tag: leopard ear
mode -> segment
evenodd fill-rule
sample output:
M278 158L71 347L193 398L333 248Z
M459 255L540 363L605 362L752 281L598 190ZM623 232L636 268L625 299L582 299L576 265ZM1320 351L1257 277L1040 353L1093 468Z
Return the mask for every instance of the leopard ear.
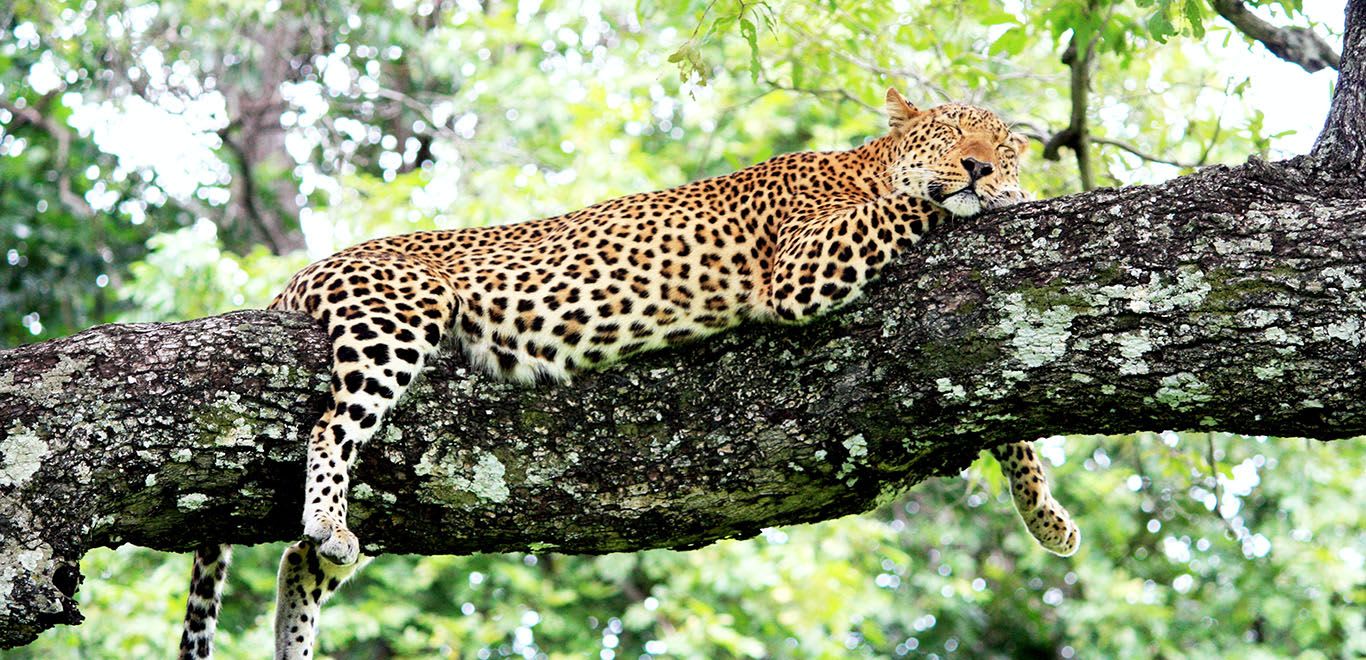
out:
M886 95L886 108L890 128L894 131L901 129L913 118L919 114L918 110L912 105L894 88L888 88Z
M1007 141L1008 144L1018 152L1021 153L1025 152L1028 148L1029 144L1029 138L1021 133L1011 132Z

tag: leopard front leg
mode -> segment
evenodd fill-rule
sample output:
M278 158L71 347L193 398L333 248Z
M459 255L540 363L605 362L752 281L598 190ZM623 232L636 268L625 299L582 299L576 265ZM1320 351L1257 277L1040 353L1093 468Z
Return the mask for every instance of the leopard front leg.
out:
M378 430L382 421L419 373L424 361L438 347L459 304L449 278L434 264L408 255L382 251L347 251L314 264L297 274L273 307L306 311L324 324L332 341L331 404L315 426L309 440L303 517L304 536L314 542L319 556L340 566L355 562L359 552L358 539L346 528L348 477L359 450Z
M337 408L329 408L316 425L308 443L307 474L305 481L305 506L302 517L303 535L316 545L316 551L333 563L343 565L354 563L359 553L359 540L345 525L348 508L346 496L349 486L350 468L354 462L356 442L364 442L362 434L354 434L351 441L346 441L348 424L331 424ZM338 399L338 392L333 391L334 406ZM342 413L347 416L350 404Z
M287 550L282 560L277 593L277 658L304 658L310 656L321 604L337 586L354 572L359 554L359 541L347 527L349 474L360 450L377 432L383 420L418 375L426 358L437 350L461 302L449 280L438 267L419 258L381 251L348 251L316 263L298 273L271 308L307 312L324 325L332 342L331 402L312 429L307 451L303 521L305 539Z
M875 278L888 263L913 245L940 220L943 211L935 211L927 201L895 195L845 206L813 216L792 220L780 228L777 248L761 300L761 314L781 322L802 323L831 312L857 299L869 281Z

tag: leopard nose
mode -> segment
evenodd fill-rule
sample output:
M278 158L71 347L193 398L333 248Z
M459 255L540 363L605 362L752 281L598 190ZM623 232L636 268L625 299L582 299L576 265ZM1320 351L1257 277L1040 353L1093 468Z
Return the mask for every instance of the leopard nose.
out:
M973 181L989 175L994 171L994 167L990 164L971 157L967 157L962 159L961 163L966 170Z

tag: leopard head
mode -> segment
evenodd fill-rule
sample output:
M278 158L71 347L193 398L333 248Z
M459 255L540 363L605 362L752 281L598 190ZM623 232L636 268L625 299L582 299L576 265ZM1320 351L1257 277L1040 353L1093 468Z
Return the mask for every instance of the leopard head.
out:
M945 104L926 110L915 109L896 89L889 89L885 98L890 126L889 140L893 157L888 173L892 187L900 193L929 200L955 216L968 217L983 211L1007 206L1029 199L1018 182L1018 156L1027 147L1027 138L1013 131L991 111L962 104Z

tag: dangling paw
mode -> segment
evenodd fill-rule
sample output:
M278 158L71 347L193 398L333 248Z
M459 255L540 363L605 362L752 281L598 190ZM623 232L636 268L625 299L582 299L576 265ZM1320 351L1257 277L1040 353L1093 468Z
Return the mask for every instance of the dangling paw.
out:
M315 543L319 555L332 563L343 566L353 564L359 555L359 545L357 537L334 518L325 514L319 513L305 519L304 536Z

